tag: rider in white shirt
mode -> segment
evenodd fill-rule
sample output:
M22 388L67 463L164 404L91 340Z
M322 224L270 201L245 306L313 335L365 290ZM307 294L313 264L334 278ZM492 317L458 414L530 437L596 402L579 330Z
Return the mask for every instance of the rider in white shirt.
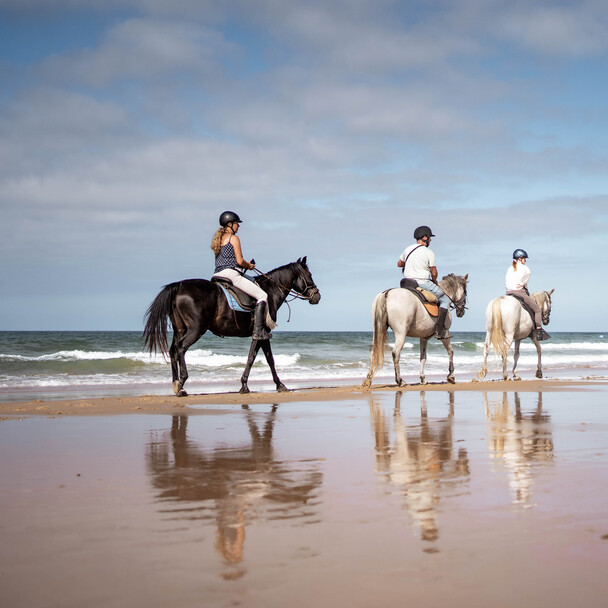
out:
M429 247L431 237L435 236L428 226L419 226L414 232L415 243L407 247L398 259L397 266L403 269L404 278L416 281L418 286L433 293L439 300L439 310L434 337L441 339L448 339L453 337L445 327L446 319L449 308L451 302L449 298L437 284L438 270L437 272L435 254Z
M529 294L527 287L531 272L526 263L528 255L524 249L516 249L513 253L513 262L506 272L505 281L506 295L515 295L521 297L525 302L534 312L535 330L537 340L544 340L550 338L549 334L542 328L542 315L540 307L534 299Z

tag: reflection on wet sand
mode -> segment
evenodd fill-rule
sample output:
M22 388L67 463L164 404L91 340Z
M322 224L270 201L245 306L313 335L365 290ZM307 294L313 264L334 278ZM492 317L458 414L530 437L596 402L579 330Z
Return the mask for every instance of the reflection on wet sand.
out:
M222 574L223 578L238 578L247 572L243 566L246 526L256 520L266 520L314 517L316 512L315 496L322 483L321 464L316 460L296 461L282 461L275 458L272 442L277 406L265 415L253 412L245 405L243 409L249 432L249 442L217 446L205 446L187 437L188 416L173 416L171 431L156 434L147 447L147 466L153 487L159 490L158 499L164 502L189 502L188 506L172 506L162 510L176 519L190 521L216 519L216 547L227 568Z
M534 410L528 413L522 411L520 394L513 393L514 410L509 403L509 393L504 392L501 399L489 400L488 393L484 393L485 412L489 427L489 443L490 457L504 465L509 474L509 484L513 492L513 503L525 506L534 506L531 502L533 479L533 474L536 465L552 463L554 454L554 450L549 413L543 413L542 406L543 393L539 392Z
M405 506L411 517L413 527L419 532L422 541L426 541L425 552L436 552L437 548L433 543L440 537L438 520L440 497L455 491L454 484L459 485L470 477L467 449L460 447L455 457L453 434L454 392L449 392L449 412L447 418L428 418L424 390L420 395L420 422L407 424L401 410L402 392L396 392L393 419L394 442L390 443L391 429L385 411L371 399L370 406L371 418L375 440L376 471L405 496Z

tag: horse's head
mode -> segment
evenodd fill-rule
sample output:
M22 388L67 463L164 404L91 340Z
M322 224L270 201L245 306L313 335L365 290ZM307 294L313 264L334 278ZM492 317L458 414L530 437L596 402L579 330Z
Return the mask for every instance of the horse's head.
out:
M468 273L463 277L453 274L449 274L441 279L440 286L444 292L452 301L455 307L457 317L461 317L465 314L467 295L467 287Z
M303 298L308 299L310 304L318 304L321 297L319 290L314 282L312 275L307 265L307 257L305 256L302 258L298 259L295 263L297 271L292 283L292 289L301 295Z
M551 289L549 292L545 291L536 292L532 296L541 308L542 319L543 325L548 325L550 320L551 306L551 296L555 289Z

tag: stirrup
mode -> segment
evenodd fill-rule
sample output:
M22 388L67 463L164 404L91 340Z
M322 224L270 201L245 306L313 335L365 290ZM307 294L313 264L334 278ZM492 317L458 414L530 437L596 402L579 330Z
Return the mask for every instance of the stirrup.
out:
M543 329L545 328L538 328L540 329L535 329L536 340L540 341L549 339L552 337Z

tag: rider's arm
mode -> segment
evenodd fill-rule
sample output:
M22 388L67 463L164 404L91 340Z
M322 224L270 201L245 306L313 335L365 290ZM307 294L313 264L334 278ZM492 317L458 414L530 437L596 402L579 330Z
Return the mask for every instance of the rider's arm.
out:
M236 261L239 266L246 269L253 270L255 267L255 265L245 260L242 253L239 236L234 235L231 240L235 254Z
M435 283L437 282L437 278L438 274L437 268L434 266L430 266L429 268L431 275L431 280Z
M400 268L403 268L405 265L405 263L400 257L396 265Z

